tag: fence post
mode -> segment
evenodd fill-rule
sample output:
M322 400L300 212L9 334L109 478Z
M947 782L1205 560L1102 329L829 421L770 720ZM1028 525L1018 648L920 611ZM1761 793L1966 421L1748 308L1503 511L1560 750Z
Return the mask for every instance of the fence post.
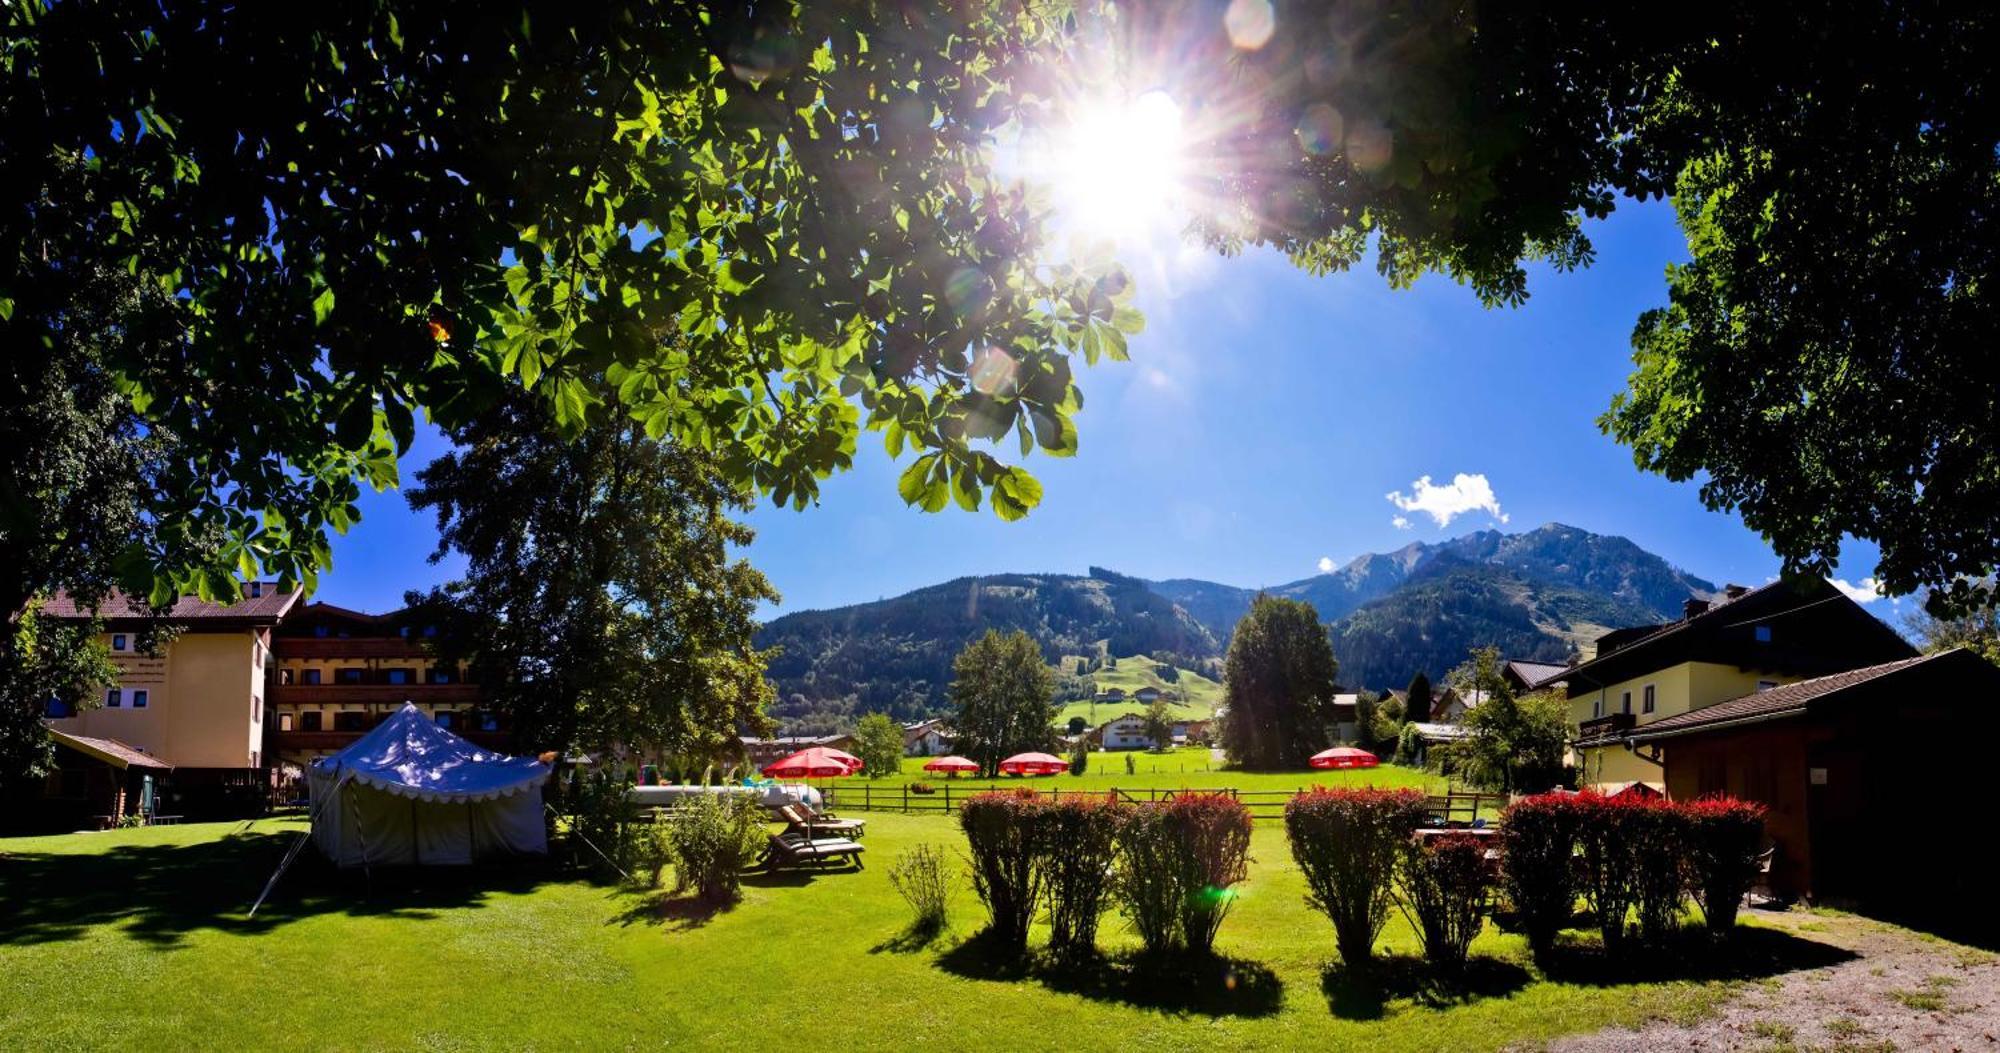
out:
M944 809L948 814L951 810L951 787L948 782L943 789L944 803Z
M906 782L902 788L902 812L908 815L909 807L909 799L908 785Z

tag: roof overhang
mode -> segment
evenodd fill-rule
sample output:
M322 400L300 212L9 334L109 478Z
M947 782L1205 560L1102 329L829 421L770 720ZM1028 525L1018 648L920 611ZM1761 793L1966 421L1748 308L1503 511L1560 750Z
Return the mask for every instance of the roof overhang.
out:
M70 749L122 770L134 767L161 770L172 770L172 765L145 754L137 749L113 740L102 740L69 734L49 727L48 733L52 739Z

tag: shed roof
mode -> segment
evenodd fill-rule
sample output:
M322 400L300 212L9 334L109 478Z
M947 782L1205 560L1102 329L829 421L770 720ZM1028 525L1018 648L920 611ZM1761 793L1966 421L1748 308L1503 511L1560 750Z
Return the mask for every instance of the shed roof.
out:
M1960 648L1947 651L1879 664L1774 687L1673 716L1634 729L1624 737L1636 742L1674 737L1729 725L1779 719L1804 713L1812 703L1856 687L1926 665L1952 665L1969 660L1992 671L1991 664Z
M120 769L139 768L170 770L173 766L118 740L77 735L49 728L49 735L58 743Z

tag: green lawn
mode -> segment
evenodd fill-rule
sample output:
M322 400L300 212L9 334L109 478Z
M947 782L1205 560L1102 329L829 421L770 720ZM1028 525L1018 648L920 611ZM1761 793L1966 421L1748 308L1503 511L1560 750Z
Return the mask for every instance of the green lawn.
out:
M981 920L969 890L956 895L950 932L926 947L901 941L906 909L887 882L887 866L899 850L927 840L960 851L962 842L948 817L871 815L866 871L751 878L743 902L715 916L566 877L549 868L337 877L308 857L254 922L243 916L298 822L198 825L0 842L0 1048L482 1049L763 1047L809 1022L815 1048L979 1050L1023 1047L1189 1049L1237 1048L1490 1049L1662 1016L1698 1017L1728 993L1726 981L1680 977L1632 983L1604 970L1583 938L1554 982L1525 965L1519 938L1488 931L1469 985L1428 995L1408 958L1390 965L1385 995L1352 983L1334 964L1331 928L1302 904L1302 886L1275 825L1256 830L1253 873L1220 937L1221 966L1162 975L1139 968L1127 955L1135 941L1114 914L1105 923L1106 961L1071 973L996 964L966 937ZM1814 943L1752 930L1753 977L1809 961ZM1413 954L1413 934L1397 919L1383 938L1391 954Z
M1161 664L1146 656L1119 658L1117 669L1103 669L1089 675L1100 693L1115 688L1123 689L1128 697L1119 701L1089 700L1068 702L1059 708L1057 727L1066 727L1072 717L1082 716L1090 726L1095 727L1129 713L1144 713L1148 706L1129 697L1134 692L1145 687L1155 687L1182 700L1169 705L1177 719L1209 719L1223 696L1222 684L1182 669L1176 682L1169 682L1158 675ZM1073 665L1076 658L1064 658L1065 663Z
M1004 777L994 785L1073 789L1187 789L1296 790L1315 785L1409 787L1443 793L1447 780L1423 770L1385 764L1377 768L1344 771L1248 772L1224 768L1207 747L1184 747L1162 753L1146 751L1093 751L1082 776ZM872 780L865 777L837 780L834 787L871 783L877 786L892 786L915 780L941 786L946 780L938 774L924 772L921 767L934 757L905 757L900 772ZM960 776L950 780L954 788L988 782ZM1127 757L1132 761L1133 774L1126 774Z

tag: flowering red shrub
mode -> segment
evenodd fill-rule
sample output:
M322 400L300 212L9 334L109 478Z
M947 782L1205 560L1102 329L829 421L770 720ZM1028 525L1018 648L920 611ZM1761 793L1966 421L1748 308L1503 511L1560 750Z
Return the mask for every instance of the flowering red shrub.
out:
M1766 809L1760 804L1720 795L1703 797L1683 806L1686 823L1686 859L1690 889L1703 911L1708 929L1723 934L1733 929L1740 903L1756 879L1759 855L1765 831Z
M1047 899L1052 948L1059 954L1074 958L1086 956L1092 951L1099 919L1108 904L1117 836L1126 812L1112 796L1080 796L1066 797L1040 812L1034 849L1044 869L1043 888Z
M1121 861L1117 892L1126 913L1149 951L1160 952L1179 947L1207 954L1234 898L1231 889L1246 876L1252 821L1247 809L1233 797L1219 794L1181 794L1168 801L1140 805L1129 810L1119 834Z
M1503 869L1501 882L1534 955L1544 958L1553 947L1556 934L1570 919L1579 891L1576 858L1582 809L1575 794L1548 793L1521 798L1508 806L1500 821Z
M1628 914L1638 899L1627 819L1638 803L1633 797L1609 798L1587 791L1572 798L1578 817L1578 842L1581 852L1583 890L1597 916L1607 952L1623 947Z
M1683 807L1658 798L1636 800L1623 808L1619 827L1626 841L1634 900L1643 939L1658 946L1678 927L1687 897L1686 836L1687 821Z
M1427 844L1412 838L1404 843L1402 865L1397 877L1398 903L1420 937L1427 959L1442 970L1453 973L1464 966L1470 944L1481 929L1490 883L1485 855L1487 848L1482 839L1466 834L1451 834L1433 838Z
M1308 885L1308 904L1326 914L1333 925L1340 955L1351 967L1363 967L1373 960L1373 945L1387 919L1399 855L1425 816L1425 796L1413 790L1321 789L1294 797L1287 805L1285 818L1288 841Z
M960 810L960 822L967 839L973 885L990 913L989 935L1004 947L1024 952L1033 915L1041 901L1046 871L1039 852L1043 816L1052 806L1032 791L981 793L966 800Z

